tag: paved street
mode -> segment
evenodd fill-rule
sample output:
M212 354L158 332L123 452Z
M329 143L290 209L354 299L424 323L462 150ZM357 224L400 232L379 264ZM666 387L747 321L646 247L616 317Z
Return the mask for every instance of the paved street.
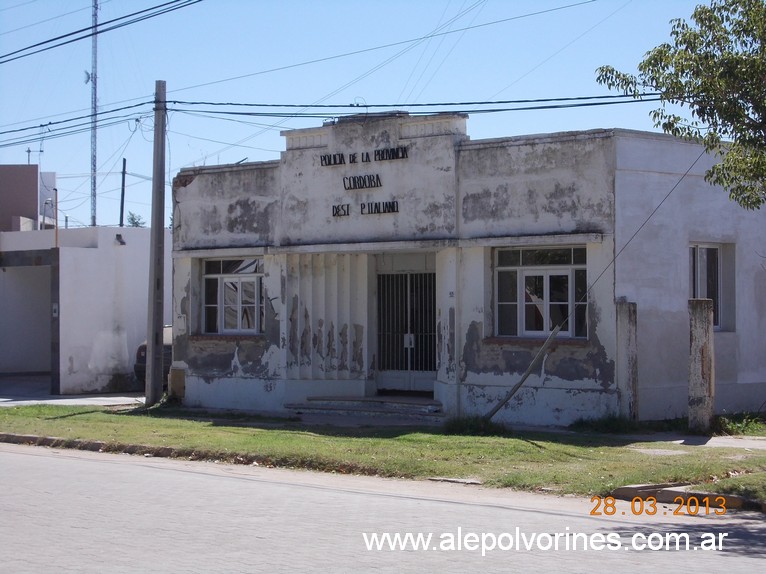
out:
M619 501L614 517L588 515L595 505L587 499L556 497L460 485L345 476L83 452L0 444L0 571L5 572L390 572L608 572L754 572L762 569L766 555L766 521L761 513L738 512L706 517L672 516L673 506L659 506L657 516L632 516L629 503ZM491 550L482 558L480 550L367 550L362 533L433 533L432 547L449 547L450 540L472 545L469 533L494 537L506 547L517 529L527 537L537 534L544 549L556 533L562 533L559 550ZM688 532L694 548L704 533L726 534L722 550L624 550L634 533L663 533ZM623 547L616 550L565 550L566 534L620 533Z

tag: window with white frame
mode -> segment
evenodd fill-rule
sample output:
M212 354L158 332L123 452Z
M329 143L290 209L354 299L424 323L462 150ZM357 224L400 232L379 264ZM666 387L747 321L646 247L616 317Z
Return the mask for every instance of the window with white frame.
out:
M693 244L690 248L690 298L712 299L713 303L713 318L715 327L721 327L721 305L722 293L721 250L719 245Z
M529 248L498 249L495 254L495 334L499 336L547 336L557 325L562 324L560 335L587 338L587 294L586 251L585 247Z
M248 333L255 334L264 332L263 269L263 261L259 258L247 259L208 259L204 261L203 298L203 332L208 333Z

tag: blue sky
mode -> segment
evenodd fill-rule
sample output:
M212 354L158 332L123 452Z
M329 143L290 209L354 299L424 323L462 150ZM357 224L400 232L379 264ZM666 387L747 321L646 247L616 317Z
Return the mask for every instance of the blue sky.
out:
M632 73L647 50L669 39L671 18L689 18L698 0L460 0L308 1L204 0L188 7L98 35L98 101L101 111L151 101L156 80L166 80L169 100L302 105L351 104L364 105L511 100L609 95L595 80L595 68L606 63ZM91 39L86 40L0 64L0 132L32 127L21 135L54 134L41 125L90 114L91 92L84 73L91 70ZM213 107L178 104L168 116L166 219L170 212L170 180L182 167L277 159L284 146L281 130L322 125L320 118L280 118L212 115ZM126 213L131 211L150 221L153 119L150 105L123 111L113 125L98 130L98 225L116 225L119 220L120 174L123 156L127 161ZM42 170L57 172L60 224L66 214L72 227L90 224L90 133L6 145L16 134L0 133L0 164L40 163ZM613 127L655 131L649 115L654 103L634 103L611 106L474 114L468 120L468 133L473 140L524 134ZM91 25L92 0L0 0L0 56ZM100 23L167 2L163 0L101 0ZM437 31L445 34L416 42ZM433 111L457 109L437 105Z

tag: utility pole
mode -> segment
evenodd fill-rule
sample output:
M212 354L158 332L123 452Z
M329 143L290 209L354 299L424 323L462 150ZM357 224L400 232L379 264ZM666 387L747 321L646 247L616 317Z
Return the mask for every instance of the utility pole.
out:
M98 22L98 0L93 0L92 15L92 60L91 73L89 77L91 84L91 194L91 226L96 226L96 206L97 202L96 187L97 161L97 52L98 36L97 32Z
M123 162L121 184L121 193L120 206L119 227L123 227L124 206L125 198L125 190L126 168L126 158L123 158Z
M146 377L145 390L145 403L148 408L159 402L162 396L164 374L163 357L164 257L164 193L166 110L166 81L157 80L155 90L154 143L152 196L149 285L149 298Z

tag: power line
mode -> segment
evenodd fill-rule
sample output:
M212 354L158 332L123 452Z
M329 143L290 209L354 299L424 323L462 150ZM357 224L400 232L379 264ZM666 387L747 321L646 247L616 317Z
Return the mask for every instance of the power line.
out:
M6 35L34 27L55 20L83 11L90 10L90 7L86 7L75 10L55 16L30 24L11 30L0 32L0 36ZM99 3L102 5L112 1L113 0L103 0ZM34 2L35 0L31 0Z
M443 112L474 114L500 113L590 107L658 101L659 94L652 92L643 94L640 100L630 96L616 95L489 101L382 104L372 104L361 106L357 104L277 104L255 103L167 101L168 104L195 106L292 109L349 110L343 114L336 111L323 113L298 111L281 112L190 109L169 107L169 111L221 120L236 121L231 118L244 117L332 119L348 115L357 115L369 109L432 108L428 110L409 112L413 115L424 115ZM22 145L79 134L89 130L93 113L64 120L0 132L0 136L17 134L45 128L46 133L27 134L0 140L0 148ZM146 113L118 115L113 114L153 104L153 102L143 102L138 104L97 112L99 119L99 129L113 126L130 119L138 119ZM447 108L462 107L463 109L440 110L435 108ZM484 108L477 106L514 106Z
M80 120L92 120L94 116L92 113L86 115L78 116L64 120L52 122L10 130L0 131L0 136L15 133L20 133L25 131L36 130L42 127L50 128L50 127L64 124ZM127 106L125 106L108 110L98 111L95 115L100 116L108 115L114 113L137 108L142 106L153 105L153 101L149 101Z
M445 102L415 103L369 104L289 104L230 102L168 100L167 104L190 105L257 107L304 108L361 108L436 107L464 106L475 105L498 105L555 102L624 99L632 99L634 95L608 94L601 96L584 96L506 100L492 100ZM660 92L648 92L638 95L642 97L660 96Z
M0 64L3 64L92 37L106 32L111 31L186 7L200 2L203 0L171 0L170 2L120 17L92 26L78 30L25 47L6 54L0 55ZM104 26L137 16L129 21L119 23L109 27Z
M423 36L377 46L311 60L222 79L171 90L167 93L177 93L265 74L296 68L375 51L406 44L415 43L428 39L508 22L581 6L594 2L598 0L586 0L579 2L544 10L492 21L448 31L431 33ZM117 105L135 101L139 99L153 98L153 93L138 97L114 102L109 105ZM35 118L26 121L38 121L53 117L59 117L68 113L77 113L83 109L60 114ZM7 124L1 127L16 125L22 122Z
M251 73L220 80L208 82L170 91L172 93L205 87L217 84L290 69L333 60L412 43L420 42L427 39L443 36L522 19L593 3L598 0L586 0L558 7L525 14L447 31L434 33L415 38L395 42L378 46L310 60L299 63L287 65Z
M449 110L449 113L480 114L559 109L641 103L661 100L659 96L639 99L632 98L615 101L579 102L499 108L480 108ZM357 112L343 114L333 113L303 112L272 112L201 110L204 114L256 117L285 118L301 118L330 119L350 115L361 115ZM410 115L428 115L441 112L438 110L413 111ZM190 113L198 110L189 110L182 108L167 108L171 111L181 113Z

